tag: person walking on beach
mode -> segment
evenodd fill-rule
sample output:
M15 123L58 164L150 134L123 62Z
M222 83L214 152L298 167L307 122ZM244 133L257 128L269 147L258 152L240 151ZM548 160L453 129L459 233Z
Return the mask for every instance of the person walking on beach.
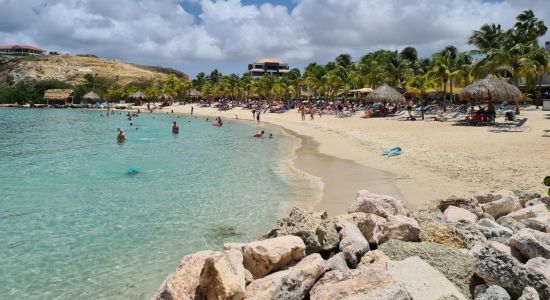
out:
M407 111L410 119L412 116L412 109L414 104L412 100L409 100L407 104Z
M256 117L255 114L256 112L254 108L252 111L253 117L253 121Z
M175 134L179 134L179 127L175 121L173 122L172 133Z
M314 115L315 117L316 110L314 105L311 105L310 110L310 116L311 120L314 120Z
M120 128L117 136L117 141L120 143L122 143L126 141L126 139L124 131L121 129Z
M301 117L302 121L306 120L305 119L305 105L302 104L300 107Z
M260 117L261 111L258 111L256 116L256 120L258 125L260 124Z

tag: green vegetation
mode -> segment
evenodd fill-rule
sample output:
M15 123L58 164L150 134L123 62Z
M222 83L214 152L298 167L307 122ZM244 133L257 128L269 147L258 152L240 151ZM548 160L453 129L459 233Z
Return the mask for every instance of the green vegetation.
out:
M352 90L368 87L373 89L385 84L414 95L415 101L424 101L428 93L439 92L438 98L444 105L458 89L488 75L507 79L516 86L521 86L526 95L536 95L536 105L540 104L542 92L541 84L544 73L550 71L550 55L538 44L538 39L547 32L547 27L538 19L530 9L518 15L516 25L506 30L496 24L487 24L472 33L467 42L475 47L475 50L462 52L451 44L428 58L419 58L416 49L408 47L400 51L379 50L365 54L356 61L348 54L341 54L325 65L310 63L302 73L297 69L293 69L282 77L275 77L268 75L255 79L247 74L240 76L235 74L223 75L216 69L209 74L200 73L191 81L182 73L170 69L154 68L173 74L163 83L147 82L134 82L124 86L117 84L117 79L86 75L84 84L74 86L76 102L83 95L92 90L107 100L127 99L133 92L142 91L151 101L163 94L169 95L177 101L186 101L197 92L202 93L202 99L212 101L222 98L230 100L256 98L272 101L284 101L303 98L333 100L340 96L345 101ZM48 84L61 86L62 83L39 83L34 84L0 87L0 102L27 101L41 102L42 89L37 88Z

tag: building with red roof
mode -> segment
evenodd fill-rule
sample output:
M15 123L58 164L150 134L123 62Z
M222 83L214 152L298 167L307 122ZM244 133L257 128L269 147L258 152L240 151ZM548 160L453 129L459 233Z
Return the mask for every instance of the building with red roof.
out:
M2 45L4 46L0 46L0 54L11 55L43 55L45 52L45 50L33 46L27 45Z

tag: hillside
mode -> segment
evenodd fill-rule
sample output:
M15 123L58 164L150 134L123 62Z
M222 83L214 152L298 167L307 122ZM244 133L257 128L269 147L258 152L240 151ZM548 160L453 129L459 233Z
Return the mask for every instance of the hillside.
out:
M90 56L49 55L41 57L16 57L0 56L0 84L11 83L15 83L38 80L54 79L74 84L82 83L84 75L89 74L112 78L118 78L118 84L125 85L134 81L150 80L153 81L162 81L170 74L176 74L182 77L183 73L175 70L164 68L138 65L126 63L116 60L111 60Z

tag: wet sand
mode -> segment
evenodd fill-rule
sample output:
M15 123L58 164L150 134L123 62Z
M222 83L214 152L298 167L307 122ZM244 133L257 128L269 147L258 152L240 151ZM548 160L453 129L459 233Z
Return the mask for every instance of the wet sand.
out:
M373 192L392 196L398 198L403 198L395 183L396 177L390 173L364 166L349 160L342 159L319 152L319 143L310 137L298 135L297 133L287 130L289 132L300 139L302 144L296 151L296 156L294 163L295 167L313 176L320 177L324 184L321 201L314 205L314 209L326 210L329 214L333 216L347 213L347 209L359 190L366 189Z

